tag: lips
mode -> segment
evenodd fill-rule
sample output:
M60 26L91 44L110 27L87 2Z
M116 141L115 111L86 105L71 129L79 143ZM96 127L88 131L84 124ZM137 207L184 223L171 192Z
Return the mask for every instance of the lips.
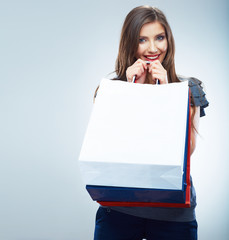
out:
M154 61L158 59L160 55L160 54L156 55L144 55L145 59L148 61Z

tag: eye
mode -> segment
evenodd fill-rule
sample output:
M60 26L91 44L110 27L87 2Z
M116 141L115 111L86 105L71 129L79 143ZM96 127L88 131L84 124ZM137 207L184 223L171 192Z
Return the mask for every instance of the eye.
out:
M163 35L159 35L157 38L157 40L161 41L166 37Z
M147 39L141 38L139 39L139 43L144 43L146 40Z

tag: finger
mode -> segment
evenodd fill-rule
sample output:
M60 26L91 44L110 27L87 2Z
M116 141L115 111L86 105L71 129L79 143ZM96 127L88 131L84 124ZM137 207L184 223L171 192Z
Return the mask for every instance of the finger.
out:
M156 81L157 78L160 82L160 84L167 84L168 83L167 78L166 76L159 74L154 74L152 77L154 78L152 79Z
M137 75L136 79L140 78L144 73L145 71L144 67L142 65L140 66L139 67L138 71L136 75Z
M157 65L151 64L153 65L150 65L148 70L150 74L151 73L157 73L161 72L162 73L164 69L162 69Z
M154 65L161 65L161 62L158 60L156 60L152 62Z
M161 61L157 60L155 61L150 64L152 67L153 68L159 68L164 69L164 68L160 62Z
M162 75L160 74L153 74L153 76L152 76L154 80L157 79L161 80L162 79Z
M139 58L136 62L136 63L141 64L143 65L144 69L147 69L148 68L146 62Z
M158 69L159 69L159 68L158 64L157 66L154 62L150 64L149 67L150 72L153 70Z
M127 79L130 83L135 75L136 75L136 78L142 77L141 76L144 72L145 71L143 66L142 63L136 63L135 66L133 66L127 69Z
M148 71L152 74L156 74L167 75L167 71L162 67L159 67L158 64L155 68L155 66L151 66L150 70Z
M153 74L158 74L165 75L165 72L160 69L152 69L151 72Z

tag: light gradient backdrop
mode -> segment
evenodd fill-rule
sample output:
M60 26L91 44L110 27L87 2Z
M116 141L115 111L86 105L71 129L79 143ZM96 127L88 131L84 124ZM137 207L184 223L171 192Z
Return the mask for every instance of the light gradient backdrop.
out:
M102 77L113 71L118 49L121 27L127 13L136 6L147 4L156 6L163 10L167 17L174 34L176 45L176 69L179 74L196 77L204 82L210 107L206 109L206 117L201 118L197 148L192 160L192 173L197 192L197 216L199 224L199 240L226 240L229 234L228 173L229 163L228 142L229 130L228 125L229 119L228 96L229 87L228 70L228 41L229 35L228 24L229 5L227 0L192 1L182 0L141 1L134 0L98 1L42 0L0 1L0 147L0 240L91 240L93 236L95 212L98 206L91 200L84 187L79 172L78 157L92 107L93 94Z

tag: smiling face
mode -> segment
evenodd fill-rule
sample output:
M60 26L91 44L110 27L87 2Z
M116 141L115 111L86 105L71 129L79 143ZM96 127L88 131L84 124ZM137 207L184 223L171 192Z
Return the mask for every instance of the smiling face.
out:
M151 62L157 60L158 60L162 63L164 59L167 52L168 44L164 27L158 22L156 21L157 22L152 22L144 24L141 29L140 32L138 49L136 55L137 60L139 58L143 60L144 61Z

